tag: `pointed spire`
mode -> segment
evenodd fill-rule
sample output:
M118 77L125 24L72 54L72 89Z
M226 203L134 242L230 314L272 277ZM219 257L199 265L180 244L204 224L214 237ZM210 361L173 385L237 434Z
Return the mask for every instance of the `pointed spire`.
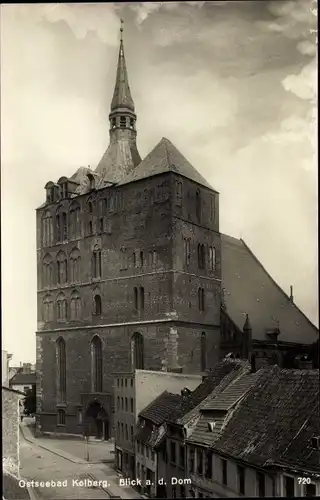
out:
M111 112L115 111L119 108L125 108L134 112L134 103L131 94L129 85L127 72L124 53L123 38L123 21L121 18L120 37L120 45L116 78L115 87L113 97L111 104Z

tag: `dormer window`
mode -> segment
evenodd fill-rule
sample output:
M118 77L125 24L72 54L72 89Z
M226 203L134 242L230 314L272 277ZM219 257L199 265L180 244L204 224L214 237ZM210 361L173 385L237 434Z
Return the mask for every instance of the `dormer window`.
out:
M125 128L126 126L126 118L125 116L121 116L120 119L120 126L121 128Z
M54 188L52 187L48 188L47 189L47 203L50 203L54 202Z
M60 198L64 199L67 198L68 194L68 186L66 182L65 182L61 184L60 185Z
M95 188L95 179L93 175L92 174L88 174L87 177L89 181L89 186L90 190L94 190Z

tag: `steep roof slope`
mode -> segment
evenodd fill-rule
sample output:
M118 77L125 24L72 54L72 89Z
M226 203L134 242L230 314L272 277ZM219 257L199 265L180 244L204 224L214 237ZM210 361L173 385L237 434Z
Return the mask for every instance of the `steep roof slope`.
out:
M125 184L153 176L161 173L170 172L174 172L198 183L212 190L213 189L210 185L168 139L162 138L160 142L155 147L141 162L138 166L119 182L119 184Z
M252 338L259 340L264 340L267 329L279 327L280 331L279 341L314 343L318 337L318 330L295 304L291 302L288 296L276 283L244 242L244 241L221 234L222 284L224 291L224 298L226 306L226 311L234 323L242 330L246 312L249 316L252 329Z
M171 414L181 402L182 397L178 394L169 393L168 391L164 391L144 409L140 412L139 416L144 419L149 420L154 424L158 426L166 422Z

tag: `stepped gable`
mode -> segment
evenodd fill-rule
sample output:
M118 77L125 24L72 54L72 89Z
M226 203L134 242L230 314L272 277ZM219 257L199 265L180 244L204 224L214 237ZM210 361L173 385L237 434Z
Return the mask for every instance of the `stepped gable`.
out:
M213 188L169 140L163 137L160 142L155 147L142 161L142 162L123 179L119 184L125 184L147 178L159 174L167 172L174 172L191 180L213 191Z

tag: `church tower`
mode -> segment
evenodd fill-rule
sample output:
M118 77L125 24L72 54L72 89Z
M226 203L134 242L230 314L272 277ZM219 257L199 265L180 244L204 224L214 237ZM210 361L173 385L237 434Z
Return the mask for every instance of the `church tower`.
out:
M109 117L110 125L110 143L108 148L98 165L95 172L104 178L105 182L116 183L123 179L133 168L139 164L141 160L136 143L136 123L137 117L135 113L135 108L129 85L128 77L124 52L123 37L123 22L121 19L120 40L120 45L115 85Z

